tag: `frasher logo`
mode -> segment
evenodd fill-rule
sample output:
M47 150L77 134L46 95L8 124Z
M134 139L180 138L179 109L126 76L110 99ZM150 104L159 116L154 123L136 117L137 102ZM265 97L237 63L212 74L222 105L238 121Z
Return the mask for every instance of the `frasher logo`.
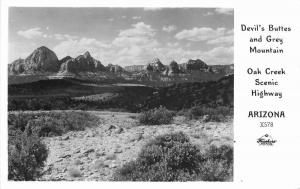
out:
M266 134L261 137L257 139L257 143L260 145L265 146L274 146L272 145L278 141L276 140L275 140L268 134Z

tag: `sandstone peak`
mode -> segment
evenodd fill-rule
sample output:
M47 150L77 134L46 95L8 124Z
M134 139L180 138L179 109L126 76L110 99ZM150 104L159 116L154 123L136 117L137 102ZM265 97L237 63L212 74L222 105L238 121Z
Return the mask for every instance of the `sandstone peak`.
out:
M58 59L56 55L53 51L43 45L35 50L25 59L25 64L24 62L25 67L25 71L29 72L33 71L34 72L38 71L47 72L54 72L58 71L59 67L59 64Z
M90 53L91 52L87 51L82 55L86 58L87 58L91 57Z
M41 46L39 47L35 50L47 51L51 51L48 47L44 46Z
M160 62L160 59L156 57L157 58L152 58L154 59L150 62L155 63Z
M9 70L10 74L33 73L40 72L57 72L59 68L59 62L57 57L55 53L48 48L44 46L41 46L33 51L26 59L19 59L15 61L9 65Z
M170 72L173 73L179 73L180 69L179 71L179 66L177 62L173 60L173 62L172 60L169 66L170 68Z
M166 68L161 62L158 58L154 58L151 62L147 64L147 68L146 66L147 71L160 72L164 71Z
M74 73L85 72L90 72L105 71L105 67L102 65L100 61L93 58L88 51L83 54L84 55L79 55L78 57L74 58L70 58L66 59L66 61L61 64L60 68L60 72L70 72Z
M186 64L184 64L185 69L192 71L190 70L204 70L208 69L208 65L203 61L199 59L193 60L194 59L190 59Z

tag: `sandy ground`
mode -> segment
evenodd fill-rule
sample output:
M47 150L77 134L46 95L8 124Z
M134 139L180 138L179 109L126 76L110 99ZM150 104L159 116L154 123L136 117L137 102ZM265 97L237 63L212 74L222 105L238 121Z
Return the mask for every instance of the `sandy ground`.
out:
M192 142L199 145L203 148L205 148L212 144L218 145L225 144L233 145L233 120L223 123L219 123L211 122L205 123L200 120L187 120L181 116L176 116L172 124L164 125L150 126L140 125L137 120L138 114L119 112L110 112L104 111L98 112L94 111L89 113L97 115L100 119L99 124L92 128L88 128L84 131L70 132L58 137L48 137L43 139L49 149L49 153L42 180L79 180L102 181L108 181L115 170L127 162L135 159L141 148L146 142L159 135L169 133L181 131L190 136Z

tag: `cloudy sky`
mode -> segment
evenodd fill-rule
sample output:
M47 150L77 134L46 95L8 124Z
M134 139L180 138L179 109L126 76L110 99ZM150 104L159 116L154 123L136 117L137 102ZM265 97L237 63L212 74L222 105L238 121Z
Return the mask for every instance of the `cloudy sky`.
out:
M116 64L123 66L138 64L145 64L157 56L164 64L169 64L170 61L174 60L180 63L184 62L189 59L193 59L200 58L208 64L233 64L233 32L234 22L232 9L212 8L165 8L161 9L157 8L10 8L9 13L9 63L18 58L26 58L32 51L40 46L46 46L55 52L60 59L68 55L75 57L87 51L89 51L93 57L99 60L105 65L109 63Z

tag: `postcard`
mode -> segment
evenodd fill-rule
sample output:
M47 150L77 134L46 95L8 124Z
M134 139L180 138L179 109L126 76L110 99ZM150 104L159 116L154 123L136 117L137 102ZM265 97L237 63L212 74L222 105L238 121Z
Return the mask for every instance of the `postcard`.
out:
M198 1L113 1L109 2L85 1L32 1L3 0L1 8L1 108L2 119L1 136L1 188L20 188L113 187L134 188L147 187L262 188L300 188L299 172L300 168L300 131L298 122L300 101L299 84L300 1L220 1L216 2Z

